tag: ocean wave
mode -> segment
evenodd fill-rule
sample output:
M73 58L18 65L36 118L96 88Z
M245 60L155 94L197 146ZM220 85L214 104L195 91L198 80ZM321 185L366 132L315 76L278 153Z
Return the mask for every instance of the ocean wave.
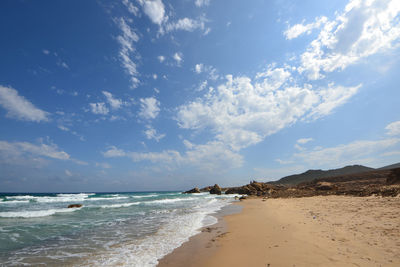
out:
M0 212L0 217L7 218L27 218L40 217L44 217L53 215L57 213L63 213L72 212L82 209L80 208L62 208L60 209L50 209L46 210L28 211L8 212Z
M156 194L152 194L150 195L145 195L133 196L130 197L134 198L146 198L160 196Z
M134 203L129 203L115 204L105 205L99 206L102 208L116 208L127 207L135 205L138 205L142 202L136 202Z
M180 198L168 199L164 199L156 200L145 202L145 204L152 204L167 203L171 203L183 201L188 201L195 200L198 198L191 197L189 198Z
M95 197L84 199L84 201L91 201L106 200L114 200L123 199L127 199L130 197L124 196L117 196L115 197Z
M0 204L15 204L24 203L28 203L31 201L27 200L10 200L6 201L0 201Z
M37 202L42 203L46 203L67 202L77 202L90 201L107 200L111 200L126 199L130 198L128 196L124 196L112 195L109 197L88 197L96 194L94 193L80 193L78 194L58 194L55 196L33 196L29 195L19 196L6 196L6 199L12 201L24 200Z
M9 199L32 199L36 197L29 195L24 195L22 196L7 196L4 198Z

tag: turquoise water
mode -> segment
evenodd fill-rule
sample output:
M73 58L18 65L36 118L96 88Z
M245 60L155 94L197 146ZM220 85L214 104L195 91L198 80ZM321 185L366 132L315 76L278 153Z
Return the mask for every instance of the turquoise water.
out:
M9 266L31 265L32 266L51 265L96 266L100 265L137 266L155 266L161 258L179 246L191 236L197 234L201 227L215 223L217 219L211 215L234 200L234 195L227 195L217 196L206 193L185 195L178 192L148 192L144 193L90 193L68 194L0 194L0 263ZM83 204L83 208L67 208L68 204Z

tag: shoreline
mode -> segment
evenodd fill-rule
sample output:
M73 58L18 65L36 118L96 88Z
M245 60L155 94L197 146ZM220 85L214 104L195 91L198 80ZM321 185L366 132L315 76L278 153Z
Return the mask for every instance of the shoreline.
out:
M400 219L397 214L400 209L400 197L384 197L320 196L313 197L268 199L264 201L260 198L254 198L248 199L235 206L243 206L242 212L224 216L219 222L224 222L226 228L217 228L220 232L202 233L195 236L161 260L159 266L205 266L209 267L218 266L298 266L400 266ZM206 247L213 238L212 247ZM214 237L219 234L218 238Z
M227 233L228 226L224 218L227 216L240 213L242 210L242 206L237 204L240 202L234 202L224 207L219 211L211 215L217 218L217 223L207 226L201 228L199 233L189 238L190 239L158 261L157 267L179 267L204 266L209 257L212 257L216 252L218 248L218 244L217 240Z

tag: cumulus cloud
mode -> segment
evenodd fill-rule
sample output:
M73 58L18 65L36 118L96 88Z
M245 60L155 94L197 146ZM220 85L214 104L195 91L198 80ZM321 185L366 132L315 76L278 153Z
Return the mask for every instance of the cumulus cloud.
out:
M295 145L294 146L296 149L301 151L305 149L305 148L300 145L303 145L314 140L313 138L302 138L297 140Z
M127 8L130 13L136 16L139 16L139 9L135 6L128 0L123 0L122 2Z
M387 125L385 128L387 130L387 134L393 136L400 135L400 121L396 121L394 122L393 122Z
M179 67L183 61L183 54L180 52L176 52L173 56L173 58L176 62Z
M147 97L149 98L141 98L140 101L140 108L139 115L141 118L149 120L150 119L154 119L158 116L160 109L160 103L156 98L152 97Z
M198 63L200 64L196 64L195 67L194 71L198 74L205 73L207 74L209 79L213 80L217 80L219 77L218 72L215 67L205 65L202 63Z
M324 25L321 30L317 38L311 42L306 52L301 55L301 65L298 69L300 73L305 73L310 80L315 80L323 78L326 73L344 69L349 65L357 63L362 59L377 53L387 51L396 46L400 37L400 23L398 23L398 16L400 12L400 6L399 1L395 0L382 1L384 0L367 1L351 0L346 6L344 11L337 14L333 20L327 20L323 21ZM294 31L290 36L295 36L302 30Z
M142 7L145 14L149 17L151 21L155 24L161 25L161 24L169 18L165 16L165 8L163 2L160 0L138 0L139 3Z
M49 121L49 113L38 108L33 105L32 103L22 96L20 96L16 90L10 87L5 87L0 85L0 105L7 111L6 116L10 118L14 118L20 120L38 122L45 121Z
M288 40L296 38L301 35L305 33L310 34L314 28L315 29L320 28L323 24L327 22L327 18L325 17L316 17L315 22L304 25L305 24L297 24L288 28L284 33L284 34Z
M114 98L112 94L111 93L106 91L102 91L103 95L106 97L107 101L112 108L115 109L120 109L123 104L122 100Z
M51 142L45 143L41 140L38 144L35 144L27 142L18 142L0 141L0 162L4 162L8 164L12 164L23 165L27 164L31 165L35 165L44 163L46 159L69 160L79 164L86 163L76 160L72 159L68 153L59 149L58 146Z
M174 22L168 23L164 26L164 31L167 32L178 30L182 30L191 32L197 29L204 30L205 28L205 24L206 20L203 16L198 19L193 19L185 17Z
M133 29L126 23L125 19L121 18L117 21L122 34L117 37L117 39L120 44L121 48L119 54L122 65L127 73L130 77L131 83L131 88L137 88L140 82L138 78L139 73L138 72L136 63L131 59L132 55L135 51L134 43L138 42L139 37Z
M163 134L161 134L157 132L158 131L151 126L152 125L147 125L146 128L147 128L144 132L145 135L147 139L151 140L152 139L158 142L167 135Z
M183 154L175 150L166 150L159 152L136 152L124 151L113 146L102 154L106 157L128 157L134 162L148 161L150 162L159 164L168 169L174 169L184 167L196 168L203 171L209 171L222 170L220 169L226 170L242 166L243 162L242 156L230 150L227 146L220 142L214 141L201 145L193 144L186 140L184 143L187 149Z
M314 140L313 138L300 138L302 139L298 139L297 142L299 144L305 144Z
M328 114L336 108L346 102L351 95L355 94L359 86L351 87L336 86L332 83L326 89L314 88L310 85L299 86L294 83L288 84L290 74L278 75L271 79L271 73L276 73L276 69L269 69L262 74L258 74L255 80L245 76L236 78L231 75L226 75L226 82L215 89L210 89L204 96L179 107L176 118L179 126L185 129L209 129L215 135L215 139L228 145L234 150L239 150L262 141L266 137L275 133L299 120L319 118Z
M161 63L165 61L165 56L163 56L161 55L157 57L160 63Z
M195 4L197 7L208 6L210 4L210 0L195 0Z
M337 166L341 166L351 164L358 164L370 161L369 157L373 154L384 150L392 147L400 143L400 138L391 138L393 139L373 140L365 140L357 141L347 144L342 144L337 146L325 148L321 147L314 148L313 150L308 150L293 154L295 158L300 159L312 166L318 166L327 165L332 167Z
M96 114L105 115L109 113L109 109L106 106L104 102L100 102L96 103L89 103L90 108L92 113Z

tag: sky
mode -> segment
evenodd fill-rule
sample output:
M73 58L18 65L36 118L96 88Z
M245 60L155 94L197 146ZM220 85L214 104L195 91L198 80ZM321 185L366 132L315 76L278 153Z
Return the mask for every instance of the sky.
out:
M2 0L0 8L0 192L59 192L183 190L217 183L223 186L243 185L251 180L269 181L311 169L331 169L354 164L378 167L400 162L400 2L396 0L341 1L237 0L122 0L116 1Z

